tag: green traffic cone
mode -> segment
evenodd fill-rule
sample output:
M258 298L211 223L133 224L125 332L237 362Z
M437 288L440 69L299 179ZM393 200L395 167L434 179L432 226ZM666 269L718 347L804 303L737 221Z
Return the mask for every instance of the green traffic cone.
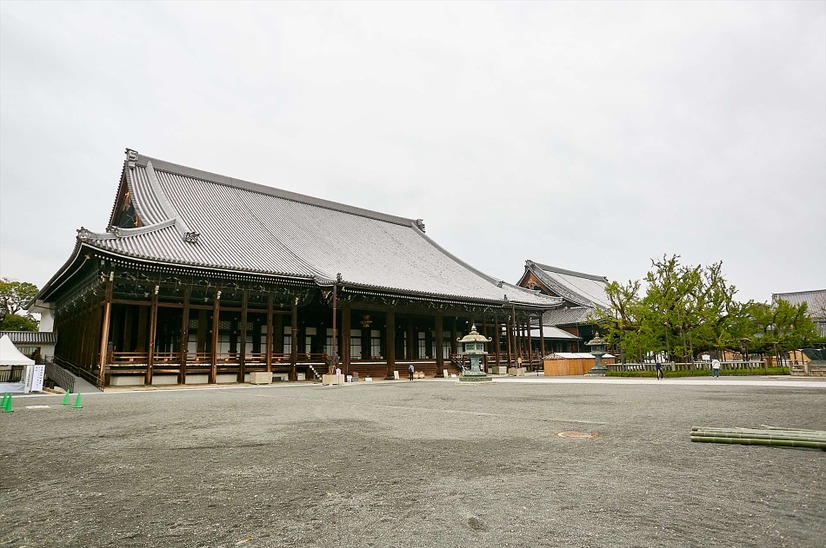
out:
M12 398L10 393L6 393L6 401L4 406L3 407L3 412L5 413L9 413L13 412L12 403Z
M74 409L78 409L82 408L81 402L81 398L80 393L77 393L75 402L73 407Z
M5 409L7 402L7 400L11 393L7 392L5 393L4 393L2 398L2 402L0 402L0 409Z
M69 390L66 390L62 403L62 405L69 405L70 401L70 397L71 393Z

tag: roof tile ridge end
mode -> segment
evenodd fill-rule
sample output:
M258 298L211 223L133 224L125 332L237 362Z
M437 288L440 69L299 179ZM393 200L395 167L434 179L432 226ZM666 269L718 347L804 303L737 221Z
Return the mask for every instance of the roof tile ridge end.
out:
M197 231L191 229L181 217L177 210L169 200L162 188L151 159L147 159L146 165L147 175L153 192L162 209L168 220L173 222L181 237L186 241L197 241Z
M565 274L588 279L595 281L608 281L607 277L605 276L575 271L541 263L530 261L532 262L541 269L561 274Z

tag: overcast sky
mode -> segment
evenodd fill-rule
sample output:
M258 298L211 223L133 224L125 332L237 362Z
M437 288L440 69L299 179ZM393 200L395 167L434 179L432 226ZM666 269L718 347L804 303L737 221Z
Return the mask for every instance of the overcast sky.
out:
M308 3L0 2L0 9L0 276L43 285L70 256L79 226L104 232L115 197L126 147L171 162L396 215L424 219L429 237L489 275L516 283L527 259L623 281L643 278L654 258L678 253L688 265L720 262L739 299L769 300L772 293L826 288L826 2L748 2Z

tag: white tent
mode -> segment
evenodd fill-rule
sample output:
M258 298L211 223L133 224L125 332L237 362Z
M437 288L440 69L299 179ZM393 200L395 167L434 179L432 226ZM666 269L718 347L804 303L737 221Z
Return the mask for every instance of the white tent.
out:
M34 365L35 361L27 357L18 350L11 340L8 335L3 335L0 339L0 366L25 365Z
M3 335L0 339L0 368L7 371L12 369L12 366L25 366L23 380L15 382L0 382L0 392L4 393L25 393L31 391L31 382L27 382L33 372L35 362L20 352L15 346L8 335ZM42 391L42 376L41 374L39 380L41 383L36 391ZM44 366L38 366L40 369Z

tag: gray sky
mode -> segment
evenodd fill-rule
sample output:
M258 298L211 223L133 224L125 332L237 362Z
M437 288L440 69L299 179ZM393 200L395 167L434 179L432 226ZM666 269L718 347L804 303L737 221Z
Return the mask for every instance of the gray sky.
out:
M688 265L723 261L727 281L737 286L739 299L769 300L771 293L826 288L826 2L346 3L54 3L0 2L0 275L43 285L69 257L78 227L104 231L118 185L125 146L176 163L383 212L425 220L428 235L467 262L497 278L517 282L527 259L623 281L643 278L652 258L678 253Z

